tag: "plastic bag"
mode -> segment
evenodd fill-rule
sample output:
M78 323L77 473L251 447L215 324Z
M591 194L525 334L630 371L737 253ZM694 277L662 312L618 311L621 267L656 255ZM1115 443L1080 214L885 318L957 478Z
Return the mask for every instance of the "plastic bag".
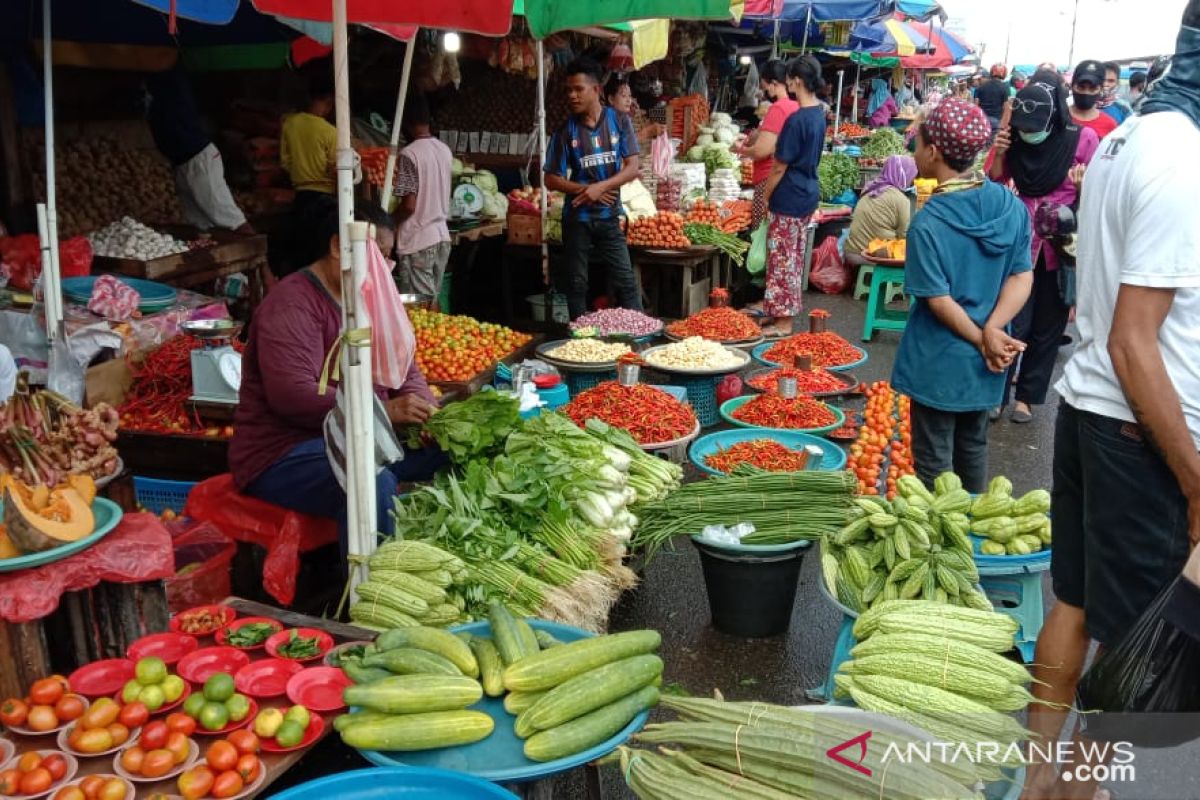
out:
M1082 677L1077 688L1076 706L1083 711L1099 711L1104 713L1080 713L1081 729L1090 739L1128 741L1143 747L1171 747L1200 737L1200 720L1194 712L1200 711L1200 681L1195 680L1200 671L1200 587L1182 576L1164 589L1123 638L1102 654Z
M838 241L836 236L827 236L815 250L813 254L810 281L815 288L827 294L840 294L850 285L850 273L838 250Z
M236 552L236 543L211 524L204 522L198 523L189 521L173 536L175 574L164 581L168 607L174 613L200 605L219 603L231 594L230 564Z
M745 263L747 271L752 274L758 274L765 271L768 252L768 231L769 223L765 221L752 233L751 244Z
M404 384L415 355L415 334L386 260L374 240L367 242L367 274L362 290L365 308L371 324L372 381L377 385L397 390Z

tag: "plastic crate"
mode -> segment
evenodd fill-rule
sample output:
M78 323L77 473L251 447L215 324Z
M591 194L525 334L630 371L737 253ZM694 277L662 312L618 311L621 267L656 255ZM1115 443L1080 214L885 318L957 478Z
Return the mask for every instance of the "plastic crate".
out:
M133 476L135 499L138 506L157 515L168 509L181 514L186 504L189 495L196 482L180 481Z
M702 427L711 427L719 422L718 405L716 398L716 387L724 376L687 377L677 375L672 377L672 383L685 389L688 402L692 405L694 411Z
M606 381L615 380L617 376L614 370L595 372L563 372L563 377L572 398L581 392L594 387Z

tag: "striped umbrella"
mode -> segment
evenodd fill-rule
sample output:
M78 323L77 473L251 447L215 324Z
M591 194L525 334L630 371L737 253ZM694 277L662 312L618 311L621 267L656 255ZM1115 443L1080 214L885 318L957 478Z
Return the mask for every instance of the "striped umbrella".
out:
M902 68L932 68L949 66L958 62L974 51L972 47L943 28L895 16L881 21L867 21L859 23L852 30L849 43L850 49L879 58L899 57Z

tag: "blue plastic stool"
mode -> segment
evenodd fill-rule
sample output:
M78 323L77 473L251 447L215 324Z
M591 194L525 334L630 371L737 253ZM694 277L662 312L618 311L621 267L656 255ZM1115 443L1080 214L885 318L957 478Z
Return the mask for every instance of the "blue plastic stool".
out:
M857 643L852 630L857 619L848 615L844 615L838 634L826 679L823 683L805 692L809 700L831 702L835 685L835 677L841 664L850 659L850 651Z
M1019 623L1020 629L1016 635L1017 647L1026 663L1032 663L1037 639L1044 620L1044 608L1041 575L1040 571L1005 575L981 575L980 582L988 598L997 611L1007 614Z
M616 379L616 370L595 372L585 372L563 371L564 381L572 398L581 392L594 387L603 382Z
M904 268L874 265L871 277L871 286L868 298L862 337L863 341L871 341L875 330L888 330L903 331L907 325L908 311L899 311L888 309L886 304L892 301L891 286L903 286L904 278Z
M691 404L699 422L702 427L711 427L719 422L718 405L716 399L716 386L725 376L690 377L671 375L671 384L685 389L688 402Z

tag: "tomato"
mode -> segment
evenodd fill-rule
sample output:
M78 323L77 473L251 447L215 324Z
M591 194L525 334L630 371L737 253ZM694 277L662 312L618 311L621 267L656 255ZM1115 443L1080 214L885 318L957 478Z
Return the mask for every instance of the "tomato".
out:
M27 773L37 768L41 763L42 757L37 751L31 751L23 754L17 761L16 768L22 773Z
M108 726L106 730L110 733L114 746L119 746L124 744L130 738L130 731L128 727L119 722L114 722Z
M165 748L172 753L176 764L180 764L187 760L190 753L190 741L187 736L180 732L171 732L166 741Z
M23 794L39 794L48 791L54 780L50 772L43 767L39 767L22 775L19 784L19 791Z
M97 794L95 800L124 800L127 792L127 786L119 779L111 778L104 782Z
M142 702L133 702L122 707L118 716L118 721L131 730L146 724L149 718L149 710Z
M27 717L28 711L28 705L20 699L14 698L5 699L0 706L0 722L7 726L23 726Z
M55 714L61 722L68 722L79 718L86 710L84 701L82 697L76 694L72 694L68 693L63 695L57 702L54 707Z
M147 750L159 749L164 747L169 733L167 726L163 721L155 721L147 724L143 729L138 743Z
M70 693L72 690L69 682L66 676L57 673L49 676L44 680L49 680L56 681L61 684L64 693Z
M142 764L141 775L148 778L158 778L164 776L176 766L173 754L168 750L159 748L150 750L146 753Z
M19 790L19 783L23 773L16 769L10 769L0 772L0 795L11 795L16 794Z
M52 800L90 800L79 786L69 786L61 788L52 796Z
M244 754L239 758L236 766L236 770L246 784L251 784L258 776L260 769L260 761L256 755L248 754Z
M59 721L52 706L46 705L35 705L30 708L26 721L26 726L32 730L40 732L49 731L59 726Z
M120 706L110 698L100 698L94 702L81 718L84 728L104 728L116 721L120 711Z
M41 766L47 770L55 781L59 780L66 774L68 766L66 759L61 753L53 753L43 759Z
M253 754L258 752L260 748L260 741L258 736L252 731L246 729L242 729L229 734L227 740L236 747L240 754Z
M181 795L187 800L195 800L206 796L212 788L216 776L207 765L201 764L187 770L180 775L177 782L177 786Z
M239 754L237 748L227 740L219 740L210 744L205 753L206 762L217 772L221 773L235 768Z
M197 723L195 719L181 712L174 712L167 716L165 723L170 732L178 732L182 733L186 736L191 736L195 731Z
M141 747L136 745L121 752L119 762L121 766L126 772L136 775L141 774L143 764L145 759L146 753Z
M76 730L77 735L68 740L73 748L81 753L90 754L97 754L112 749L115 744L111 733L106 727L86 730Z
M34 682L29 691L30 698L35 704L53 706L65 693L64 684L53 678L45 678Z
M236 771L230 770L217 775L211 790L212 796L216 798L226 798L240 793L244 787L244 781Z
M98 775L91 775L80 781L80 786L88 800L94 800L105 783L105 777Z

